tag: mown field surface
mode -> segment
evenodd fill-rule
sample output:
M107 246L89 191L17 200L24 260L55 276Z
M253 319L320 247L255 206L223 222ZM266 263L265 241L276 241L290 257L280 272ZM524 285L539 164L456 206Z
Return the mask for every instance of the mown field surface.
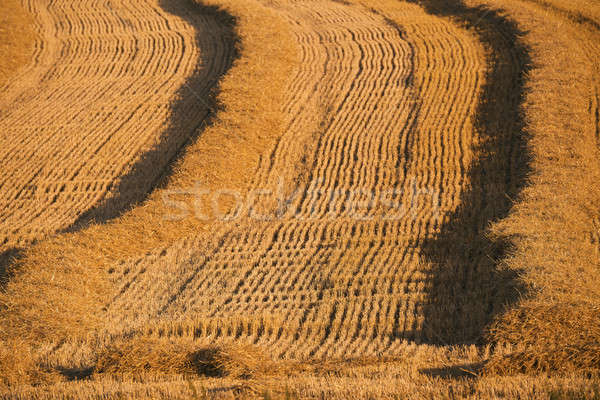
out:
M211 18L188 12L195 5L173 3L163 9L151 4L108 3L100 10L95 2L62 3L31 1L24 6L40 20L40 34L47 40L37 46L34 61L24 76L5 89L0 126L3 132L2 155L0 252L19 248L45 236L70 227L87 211L96 206L100 217L113 213L146 193L169 161L207 114L207 106L201 102L178 104L175 99L186 90L208 100L208 92L229 64L231 47L224 44L228 32ZM187 118L177 118L180 113Z
M34 24L33 16L28 13L20 4L19 0L7 0L2 3L0 10L0 47L3 56L0 61L0 86L6 85L23 66L27 64L32 53L35 41Z
M32 57L0 92L0 247L0 267L7 270L0 296L0 395L7 398L229 398L233 397L332 398L586 398L600 395L600 184L600 5L592 1L467 0L463 1L323 0L174 0L54 2L23 0L22 6L35 20L37 39ZM210 206L216 192L222 200L218 208Z

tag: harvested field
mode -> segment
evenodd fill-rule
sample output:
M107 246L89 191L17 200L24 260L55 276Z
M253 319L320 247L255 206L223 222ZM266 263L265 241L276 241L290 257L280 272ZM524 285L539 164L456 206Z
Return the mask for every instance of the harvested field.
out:
M3 91L0 116L2 173L0 181L0 253L21 248L35 241L71 227L81 219L113 217L134 202L142 199L160 176L163 170L210 112L209 92L230 64L234 50L228 25L210 12L190 12L194 5L186 1L171 2L166 6L150 1L132 5L127 2L110 2L99 8L97 2L47 2L31 1L24 4L38 20L38 35L44 39L37 43L32 66Z
M427 341L423 334L423 310L433 273L420 253L421 244L441 228L444 215L455 210L460 201L476 132L473 124L477 98L484 73L483 51L475 40L446 22L429 17L417 7L409 7L394 22L358 6L335 3L319 6L319 14L312 11L314 4L283 5L280 12L293 21L307 57L301 63L307 70L298 73L321 81L308 85L318 92L305 94L307 88L292 81L302 94L290 93L289 113L296 117L257 173L255 188L264 190L282 174L306 189L289 204L296 209L273 222L242 221L236 226L159 253L119 266L115 273L118 293L106 307L110 327L153 330L159 320L168 319L173 331L190 331L199 336L243 338L276 350L274 357L295 358L337 358L385 353L395 354L394 349L405 340ZM428 50L422 37L410 35L413 25L404 32L399 27L414 19L416 15L427 22L423 37L448 48L464 49L464 58ZM351 201L365 205L374 196L388 196L372 208L353 210L346 205ZM409 203L414 202L411 210L391 209L385 202ZM302 105L305 111L297 110L303 97L320 99L320 104ZM441 97L455 99L450 103L436 103L441 90ZM356 24L364 34L357 35L349 28ZM294 166L306 159L304 164L287 173L288 165ZM287 196L296 188L283 183ZM321 110L327 111L320 121L313 118ZM266 208L255 211L267 215L274 213ZM340 69L322 64L325 60ZM444 174L429 174L432 169ZM464 105L453 109L450 104Z
M600 7L593 2L546 0L393 1L389 0L225 0L153 2L133 6L124 0L106 2L102 13L94 1L71 6L28 0L23 2L37 20L40 38L32 64L22 71L38 81L18 78L0 93L0 122L7 133L0 194L6 192L4 252L22 248L0 298L0 395L9 398L103 397L164 398L398 398L592 398L600 395L600 332L598 328L600 257L600 118Z
M35 41L35 35L33 30L34 20L33 16L22 7L18 0L5 0L0 6L0 49L2 53L2 57L0 60L0 87L4 87L19 71L27 65L32 52Z

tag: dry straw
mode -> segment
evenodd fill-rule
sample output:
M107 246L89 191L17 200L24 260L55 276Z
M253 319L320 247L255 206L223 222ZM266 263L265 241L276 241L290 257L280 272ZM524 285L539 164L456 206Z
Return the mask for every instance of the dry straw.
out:
M15 274L0 296L0 384L22 397L42 397L37 388L15 388L16 384L56 382L62 367L92 367L94 381L53 385L52 393L96 395L123 391L141 396L184 398L197 383L218 385L213 396L233 394L241 385L253 394L284 385L299 396L385 398L400 394L410 397L510 397L593 396L597 392L600 346L599 316L600 174L598 145L600 90L600 8L588 2L488 0L398 2L389 0L357 1L209 0L223 9L203 8L203 16L240 39L221 41L223 54L240 54L220 83L215 115L172 165L171 173L141 205L108 222L51 238L23 251ZM272 188L280 176L296 184L315 184L296 201L301 218L264 222L246 221L218 228L213 221L169 221L162 193L203 184L209 189L234 188L243 194L254 186ZM379 191L396 186L411 204L411 211L395 222L345 219L345 203L319 199L317 190L363 186ZM485 342L497 345L495 352L473 345ZM200 346L207 338L218 340L218 345ZM96 209L96 217L118 210Z

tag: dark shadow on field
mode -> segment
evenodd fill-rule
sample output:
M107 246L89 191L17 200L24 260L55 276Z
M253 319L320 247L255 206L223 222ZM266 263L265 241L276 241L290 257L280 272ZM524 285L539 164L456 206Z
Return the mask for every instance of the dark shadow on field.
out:
M22 250L17 248L11 248L0 253L0 292L4 289L11 277L13 272L12 268L16 263L22 256Z
M444 379L463 378L477 378L479 374L483 367L483 363L474 363L470 364L464 364L434 368L430 368L420 369L419 372L423 374L427 375L431 377L435 377Z
M94 369L90 367L86 368L73 368L57 367L57 371L64 377L69 381L74 381L87 379L91 377L94 371Z
M410 0L423 6L428 13L441 17L448 17L473 32L488 50L488 70L477 111L475 125L482 140L476 154L480 155L471 167L467 177L471 184L461 196L461 205L446 221L438 235L423 244L423 254L433 267L429 301L424 306L424 323L421 338L424 342L443 345L481 343L487 328L496 315L517 299L518 294L522 289L516 273L502 268L502 261L507 257L510 246L509 238L492 238L487 235L489 225L508 216L514 199L518 198L530 171L530 156L523 112L526 78L531 66L528 50L520 39L523 34L512 21L503 16L501 12L482 7L468 7L460 0Z
M161 0L160 5L164 11L182 18L196 30L195 39L201 54L196 64L194 72L178 90L175 101L170 108L171 116L159 143L151 150L145 154L119 182L117 187L112 189L114 195L106 199L98 206L81 215L74 225L65 231L70 232L81 230L91 223L101 223L121 215L146 199L153 190L165 184L172 171L173 166L183 153L185 148L200 136L206 127L210 125L214 116L220 107L216 99L218 94L218 83L231 67L238 54L237 48L238 39L234 30L236 22L233 16L213 6L205 6L193 0Z

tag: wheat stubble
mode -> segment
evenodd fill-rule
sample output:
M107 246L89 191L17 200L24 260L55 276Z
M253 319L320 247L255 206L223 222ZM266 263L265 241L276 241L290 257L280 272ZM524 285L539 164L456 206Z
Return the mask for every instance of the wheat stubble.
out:
M539 124L546 118L560 126L550 110L571 113L565 136L582 137L590 151L585 161L594 161L598 103L594 85L582 91L592 74L586 74L544 96L542 84L553 81L548 71L574 65L593 42L570 47L567 32L554 36L535 7L510 9L514 18L534 33L517 32L503 12L478 8L479 1L460 2L459 22L485 22L471 31L457 27L443 2L427 1L442 8L437 17L428 15L416 4L383 1L262 1L262 5L291 27L301 60L288 82L288 94L280 107L285 116L282 133L261 156L251 186L276 190L278 179L311 188L291 200L297 214L269 221L244 220L209 227L210 233L196 236L186 231L174 245L137 247L137 251L123 252L122 262L109 262L113 288L97 315L106 325L89 338L74 337L43 344L41 357L54 367L93 368L95 359L112 360L120 348L106 357L105 347L116 343L135 348L140 343L178 350L175 361L182 357L181 352L215 342L252 342L281 362L311 359L307 365L333 364L320 372L337 376L280 376L270 387L290 385L299 396L326 397L440 396L473 398L498 395L547 398L552 389L576 390L590 383L579 377L480 377L476 379L444 379L458 375L473 376L477 366L490 357L489 348L417 345L432 338L425 319L439 316L442 329L454 315L473 320L476 332L449 332L459 340L480 333L480 315L497 301L479 277L479 261L488 256L494 269L498 261L483 238L494 218L505 217L512 200L506 199L506 190L524 183L515 171L524 138L519 113L527 112L528 131L541 138L533 147L557 135ZM56 385L56 393L115 393L115 385L134 395L187 397L185 387L150 372L144 388L97 375L95 383ZM401 188L391 199L410 206L409 213L394 221L382 220L382 206L368 209L361 220L355 219L343 198L323 199L318 192L346 192L357 187L380 195L389 187ZM524 55L515 50L523 35L533 42L552 39L564 53L527 78L534 82L528 108L520 109L521 91ZM548 241L541 224L527 206L562 188L556 186L556 171L542 163L547 191L528 198L519 215L530 219L515 222L527 239L517 245L554 243L553 251L559 252L572 242ZM540 337L518 318L540 309L523 304L505 334L508 342ZM138 374L146 361L156 362L146 348L143 356L129 353L112 370ZM581 232L563 231L587 238L583 245L572 248L593 252L598 240L590 228L598 219L589 218ZM241 390L227 379L217 382L205 380L195 382L213 388L214 398ZM460 308L463 297L482 294L482 301L471 314ZM574 313L566 306L550 316L559 319L570 312L580 321L596 321L593 313ZM570 286L575 272L568 268L550 279L561 280ZM563 160L562 145L536 155ZM435 263L445 256L457 261L443 274ZM595 293L592 284L574 287L576 295ZM455 222L466 234L451 236L446 229ZM555 215L555 221L577 221L577 215ZM582 104L574 102L576 91L590 94ZM542 303L540 317L558 309ZM548 251L533 259L533 265L554 253ZM495 111L499 113L486 124L480 119ZM266 204L259 211L272 214L275 206ZM441 278L448 278L448 291L440 290ZM344 363L355 357L360 359L347 370ZM423 310L437 301L434 315ZM490 1L485 3L497 7L510 1ZM34 387L21 393L44 395ZM553 50L537 48L536 54L551 54ZM592 175L569 181L587 183ZM554 209L540 201L542 213ZM507 361L523 363L519 353ZM560 18L552 18L553 27L560 27ZM508 223L501 235L514 229ZM593 278L592 268L582 271ZM433 341L444 344L446 336ZM444 309L444 298L452 307Z
M102 3L86 1L76 3L25 1L24 6L37 17L39 35L32 64L4 92L1 100L0 129L3 133L0 146L0 253L9 249L22 247L70 226L88 210L108 202L115 208L95 217L114 215L145 194L160 175L162 169L177 152L208 113L208 106L197 101L187 110L185 123L178 122L177 129L168 129L174 112L172 106L184 92L180 89L192 75L204 84L194 86L194 96L206 99L217 77L226 70L231 56L226 29L209 15L203 15L183 0L172 3L168 12L155 1L146 1L133 4L123 1ZM149 152L154 155L152 169L143 161ZM135 181L124 188L122 180L132 176Z
M447 22L424 13L419 7L407 4L400 6L393 20L363 6L332 2L278 2L271 5L291 24L301 48L302 67L291 80L289 100L283 106L290 114L288 130L259 167L254 183L255 187L273 189L281 176L309 189L291 200L298 213L268 222L242 221L233 228L225 227L207 238L203 237L118 268L128 273L118 279L118 293L108 305L107 317L111 325L130 332L192 332L197 337L242 338L271 349L275 356L290 358L346 357L391 353L407 339L422 340L423 305L427 300L431 270L420 253L421 242L438 232L445 214L457 208L473 154L472 147L478 136L472 123L485 71L483 50L471 36ZM388 200L413 207L395 220L387 220L382 204L355 218L343 194L330 201L317 193L348 193L359 187L364 202L372 192L379 197L394 189Z

